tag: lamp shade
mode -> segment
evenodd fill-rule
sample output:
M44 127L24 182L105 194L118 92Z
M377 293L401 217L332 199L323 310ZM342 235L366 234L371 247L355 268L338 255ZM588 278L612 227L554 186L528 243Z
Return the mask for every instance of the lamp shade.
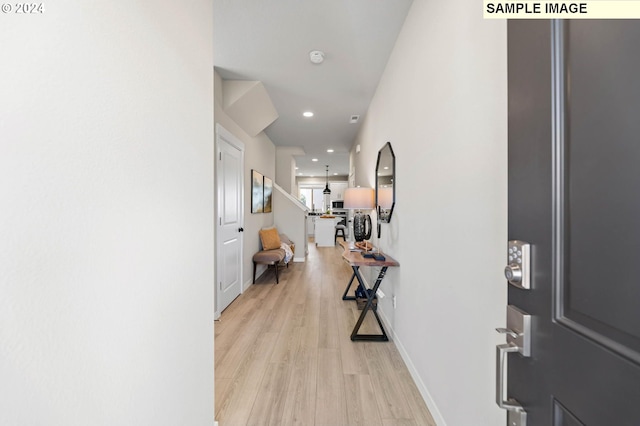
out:
M344 197L344 208L347 209L369 210L374 208L374 190L371 188L365 188L359 187L357 188L349 188L345 190Z

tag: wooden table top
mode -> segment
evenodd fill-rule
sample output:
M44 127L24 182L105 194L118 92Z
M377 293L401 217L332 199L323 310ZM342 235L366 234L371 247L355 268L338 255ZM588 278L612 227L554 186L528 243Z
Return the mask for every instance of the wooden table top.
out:
M393 266L399 266L399 262L398 262L386 253L380 253L385 257L385 261L379 261L372 258L364 258L362 255L362 251L353 245L353 242L341 241L340 243L344 249L342 256L351 266L384 266L388 267Z

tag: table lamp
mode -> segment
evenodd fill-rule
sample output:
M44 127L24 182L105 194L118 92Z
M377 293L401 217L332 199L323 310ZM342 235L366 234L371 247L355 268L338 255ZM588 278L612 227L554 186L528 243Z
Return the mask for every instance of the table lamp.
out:
M370 210L374 208L374 190L371 188L366 188L358 187L356 188L347 188L344 194L344 208L349 209L356 210L353 220L353 224L354 238L356 242L360 242L371 237L371 217L367 214L363 214L361 210Z

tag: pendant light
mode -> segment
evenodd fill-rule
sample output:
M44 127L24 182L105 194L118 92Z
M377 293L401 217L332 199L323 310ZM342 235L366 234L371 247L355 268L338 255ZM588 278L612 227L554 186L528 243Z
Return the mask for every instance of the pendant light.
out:
M323 189L323 194L327 195L330 194L331 194L331 190L329 189L328 182L328 165L326 165L326 186L324 190Z

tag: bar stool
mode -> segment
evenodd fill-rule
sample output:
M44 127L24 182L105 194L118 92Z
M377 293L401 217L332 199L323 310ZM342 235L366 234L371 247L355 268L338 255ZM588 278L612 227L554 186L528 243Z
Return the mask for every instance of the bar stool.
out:
M337 244L337 238L340 232L344 240L346 241L346 236L345 232L347 228L346 227L345 225L339 224L335 226L334 245Z

